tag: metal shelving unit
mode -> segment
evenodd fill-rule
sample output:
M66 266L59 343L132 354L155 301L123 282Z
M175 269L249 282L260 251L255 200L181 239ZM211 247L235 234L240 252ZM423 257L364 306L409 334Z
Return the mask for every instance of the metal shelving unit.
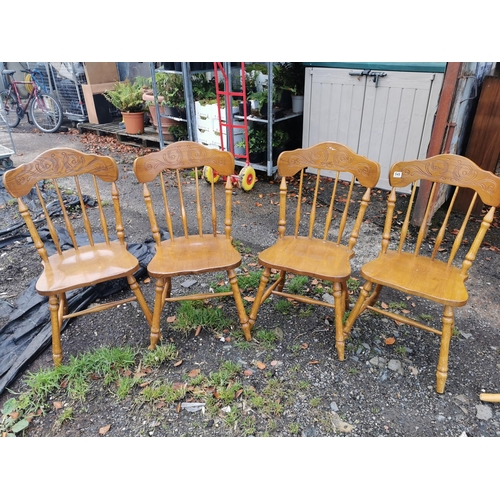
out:
M261 170L266 172L269 177L273 176L277 172L277 167L273 161L273 150L272 141L274 124L302 116L302 113L287 112L284 116L274 119L273 110L273 62L267 62L268 74L268 81L267 85L268 97L268 119L260 118L248 115L245 120L251 123L258 123L267 125L267 140L266 163L265 165L243 161L239 159L235 159L235 164L239 166L251 165L256 170ZM188 137L190 141L198 142L198 137L196 121L195 105L192 92L192 83L191 78L192 74L200 72L211 72L207 70L192 71L190 62L181 62L181 71L161 69L155 67L155 63L150 63L150 67L152 79L153 95L157 97L157 91L155 75L160 72L182 74L184 83L184 89L186 105L186 119L161 114L161 106L156 102L156 114L159 124L162 118L169 118L178 121L186 122L188 131ZM226 149L230 151L234 154L234 148L230 140L233 134L227 134L227 139ZM161 149L165 148L165 142L161 128L162 127L158 127L159 140ZM231 75L231 63L222 63L227 70L228 75ZM235 115L231 118L244 120L245 116ZM230 103L225 102L227 110L231 109ZM229 85L232 85L231 76L229 76ZM244 132L248 135L248 129Z

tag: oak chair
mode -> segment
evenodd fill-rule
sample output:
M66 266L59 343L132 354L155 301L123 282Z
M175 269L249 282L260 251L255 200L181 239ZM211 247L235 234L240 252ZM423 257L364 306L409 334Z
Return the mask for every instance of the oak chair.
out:
M344 360L343 316L349 304L347 281L351 274L350 261L354 255L354 249L370 198L371 190L378 182L380 174L379 164L355 153L346 146L332 142L323 142L308 148L282 152L278 159L278 171L281 176L278 231L279 235L276 243L258 254L259 263L264 267L259 286L250 314L250 323L253 328L260 306L271 294L309 304L335 308L336 348L339 360ZM293 293L283 292L288 273L332 282L334 304ZM288 188L287 177L292 177L300 172L298 192L294 198L296 205L290 231L286 226ZM309 167L316 171L311 206L303 204L303 199L306 195L305 172ZM324 220L319 220L317 206L322 196L328 197ZM358 207L353 198L353 192L356 181L361 187L363 194ZM271 270L279 271L279 276L273 283L269 283ZM349 208L356 218L349 231ZM325 172L335 178L330 184L326 183ZM340 195L342 184L348 184L347 193ZM331 185L331 193L322 190L325 185Z
M44 152L33 160L5 173L3 179L5 187L11 196L17 198L19 210L26 224L42 262L43 270L35 286L39 294L48 297L52 331L52 349L54 365L62 364L61 328L65 320L90 313L102 311L129 302L137 300L149 324L151 323L152 315L134 275L140 268L139 260L127 250L116 182L118 175L118 166L113 158L87 154L70 148L56 148ZM125 278L135 296L94 306L68 314L67 292L120 278ZM68 188L77 193L85 234L83 240L75 227L69 210L65 205L63 197ZM114 240L108 227L105 205L99 190L107 189L112 199L116 236ZM51 256L34 221L42 215L56 250ZM83 194L81 185L86 185L85 190L93 189L97 206L98 216L92 217L86 206L87 196ZM61 243L56 219L60 213L72 244L72 248L67 248ZM52 211L45 199L47 195L46 188L55 191L55 199L59 209ZM34 204L30 197L38 200L39 205Z
M233 295L242 329L247 340L251 340L250 326L241 296L235 270L241 263L241 256L232 244L232 185L230 176L234 173L234 158L231 153L215 150L190 141L181 141L169 145L161 151L137 158L134 162L134 171L137 178L143 185L143 193L154 239L156 252L148 267L148 274L156 280L156 291L151 329L151 343L149 348L153 350L161 337L160 320L165 303L187 300L198 300ZM187 275L194 275L220 271L226 271L231 288L228 292L187 294L171 297L172 278ZM204 166L210 167L221 176L227 176L223 194L211 179L210 184L198 181ZM162 218L168 231L168 239L163 239L156 213ZM153 204L153 181L159 181L158 203ZM190 183L188 174L194 174Z
M482 169L465 157L449 154L442 154L427 159L394 163L390 170L389 179L392 189L388 197L387 210L382 240L382 247L378 257L362 266L361 275L366 281L360 291L360 295L347 320L344 329L347 334L360 314L367 310L375 311L399 322L431 332L440 336L440 349L436 375L436 391L443 394L447 377L450 342L454 328L454 309L467 304L468 296L465 284L470 267L475 259L486 232L493 220L495 209L500 203L500 178ZM376 303L384 286L391 288L408 295L422 298L443 306L441 330L431 327L428 322L416 321L404 315L378 307ZM421 180L430 181L430 190L422 222L418 232L411 224L413 207L418 185ZM461 215L453 212L453 207L461 188L470 188L475 191L466 214ZM478 196L489 208L477 230L471 231L469 221L472 210ZM413 184L406 213L400 217L395 209L397 198L395 189ZM433 213L433 202L444 189L449 189L451 195L447 209ZM459 251L462 245L468 245L468 250ZM446 251L445 240L450 249Z

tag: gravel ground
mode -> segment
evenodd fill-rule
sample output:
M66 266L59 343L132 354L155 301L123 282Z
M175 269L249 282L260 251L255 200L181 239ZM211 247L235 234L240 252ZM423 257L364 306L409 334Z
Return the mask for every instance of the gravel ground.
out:
M269 300L261 307L254 332L265 329L274 333L274 342L241 342L234 326L222 333L205 329L182 332L172 329L166 319L176 313L175 306L166 307L163 318L163 345L175 345L176 357L150 369L135 368L143 382L134 386L126 398L117 397L117 388L95 377L84 400L72 399L64 387L50 394L42 414L33 418L24 436L128 436L207 436L400 437L421 436L432 437L494 437L500 435L500 406L479 401L480 392L500 392L499 267L500 230L495 223L479 253L468 282L470 302L456 312L456 326L460 333L452 341L446 392L440 396L434 389L439 340L433 335L368 312L359 318L347 343L345 362L338 361L334 346L333 319L329 309L293 304L288 312L279 311L276 298ZM132 172L132 163L139 150L105 138L70 133L50 135L37 134L28 129L15 131L19 154L22 141L39 142L38 150L13 156L15 166L53 145L63 144L83 150L115 156L121 168L119 186L128 242L145 242L150 234L140 188ZM74 319L65 330L62 337L65 360L100 346L137 348L139 360L148 344L149 328L134 304L101 314ZM278 184L260 176L259 181L249 194L235 189L233 238L238 241L243 255L242 274L257 270L256 255L276 238ZM40 262L32 246L25 238L0 249L2 300L15 307L17 298L40 271ZM195 403L203 399L189 383L198 375L209 377L229 361L240 369L232 382L243 391L227 405L220 398L215 405L194 408L182 403ZM386 192L375 190L353 260L353 278L358 279L361 264L378 253L385 209ZM440 309L419 300L389 293L380 298L392 307L409 309L414 317L424 314L439 321ZM168 404L161 398L145 401L144 389L164 384L189 387L184 398ZM51 352L48 348L25 369L31 372L51 367ZM221 278L216 275L197 277L189 290L205 289ZM16 216L11 205L1 204L2 228ZM153 303L154 282L144 279L140 281L149 304ZM235 326L237 315L231 301L223 301L224 312ZM22 375L9 388L15 393L26 388ZM0 407L12 394L6 390L0 397ZM71 418L62 421L61 414L71 407ZM186 280L178 280L173 286L182 291ZM311 294L324 292L311 283ZM384 340L390 336L397 341L390 346ZM4 310L0 326L9 320ZM358 295L353 288L351 303ZM251 304L251 289L246 296Z

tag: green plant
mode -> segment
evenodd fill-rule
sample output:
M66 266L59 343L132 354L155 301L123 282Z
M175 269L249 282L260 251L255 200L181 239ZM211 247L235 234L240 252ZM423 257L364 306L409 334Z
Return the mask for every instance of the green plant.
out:
M104 92L103 94L106 100L107 100L119 110L123 113L128 113L144 111L145 107L145 103L143 99L144 87L144 80L140 79L136 79L133 83L128 78L124 81L116 82L113 88Z
M266 349L272 349L278 338L276 331L261 329L256 332L254 336L255 340L259 342L260 346Z
M216 331L221 331L231 325L232 321L225 315L221 309L212 307L205 305L203 301L183 301L179 306L176 315L177 319L173 326L176 329L186 331L199 326L210 328Z
M142 362L142 367L155 367L159 366L166 361L171 361L177 358L177 349L175 345L171 343L168 344L163 344L157 345L153 351L148 351L143 355Z
M297 275L292 278L289 282L287 287L291 294L300 294L304 293L305 287L308 282L309 278L306 276L301 276Z
M310 400L310 405L314 408L318 406L321 402L321 398L319 397L315 397Z
M170 126L168 130L174 137L176 141L179 141L188 140L188 132L186 123L178 123L180 124Z
M275 128L274 130L273 128L272 139L272 145L273 147L279 149L285 149L290 139L289 133L282 129Z
M0 437L13 437L24 429L29 426L29 421L25 418L23 418L22 412L18 411L18 401L14 398L9 398L4 404L2 411L2 416L0 422Z
M252 153L256 153L263 152L267 151L267 136L266 131L261 127L255 126L248 131L248 137L249 151Z
M72 420L73 418L73 409L72 407L68 407L63 410L63 411L59 416L57 420L59 425L61 425L68 421Z
M300 427L298 423L291 423L289 426L289 430L290 434L294 435L298 435L300 431Z
M279 63L274 67L273 76L275 85L282 90L288 90L294 95L304 95L305 69L301 62L286 62L284 63ZM275 72L277 76L274 76Z
M286 299L279 299L274 306L275 310L281 313L286 315L290 313L292 306L292 304Z

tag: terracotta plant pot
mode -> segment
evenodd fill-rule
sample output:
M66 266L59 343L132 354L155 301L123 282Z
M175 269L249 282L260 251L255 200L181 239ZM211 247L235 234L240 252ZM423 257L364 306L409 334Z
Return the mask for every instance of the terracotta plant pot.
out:
M135 134L139 135L144 133L144 113L142 110L141 112L131 113L122 112L122 115L125 126L125 129L128 134Z
M161 129L165 140L170 141L174 141L174 137L170 132L168 127L179 124L176 120L169 118L161 116ZM149 111L150 119L154 127L158 130L158 125L156 111L156 107L153 105L149 105ZM160 107L160 114L164 114L164 111L162 107Z

